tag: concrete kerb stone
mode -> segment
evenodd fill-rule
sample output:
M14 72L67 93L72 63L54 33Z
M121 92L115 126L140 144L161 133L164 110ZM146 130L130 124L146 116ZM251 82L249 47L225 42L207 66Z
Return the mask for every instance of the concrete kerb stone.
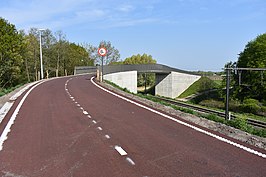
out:
M2 122L6 115L9 111L18 97L21 95L27 90L31 87L41 81L36 81L31 83L30 83L23 86L19 88L8 94L1 97L0 98L0 125L1 123Z

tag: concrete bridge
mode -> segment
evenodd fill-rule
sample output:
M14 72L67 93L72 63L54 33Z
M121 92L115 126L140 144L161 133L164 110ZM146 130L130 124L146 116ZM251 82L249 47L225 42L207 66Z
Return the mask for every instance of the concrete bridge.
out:
M182 93L191 85L201 77L201 76L190 72L174 68L159 64L143 64L139 65L120 65L104 66L103 71L104 79L112 82L118 85L123 88L127 88L130 92L137 93L137 73L155 73L156 78L155 89L155 94L158 95L172 98L176 98ZM86 67L75 67L75 74L79 74L89 72L96 71L96 68L90 67L86 69ZM99 67L100 74L102 69L103 68Z

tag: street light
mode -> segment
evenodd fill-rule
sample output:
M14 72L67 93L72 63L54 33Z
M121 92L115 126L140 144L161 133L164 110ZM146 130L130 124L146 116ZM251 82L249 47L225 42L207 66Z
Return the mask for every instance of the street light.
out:
M42 36L41 38L42 32L43 31L46 29L38 29L38 30L40 33L40 58L41 72L41 79L43 79L44 75L43 71L43 67L42 54L42 44L41 40Z

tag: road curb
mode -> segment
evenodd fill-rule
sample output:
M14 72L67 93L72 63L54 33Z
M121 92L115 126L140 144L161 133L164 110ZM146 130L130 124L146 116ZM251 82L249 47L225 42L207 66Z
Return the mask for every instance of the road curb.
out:
M40 82L41 81L37 81L30 83L26 85L26 86L21 89L16 93L9 98L9 102L8 100L0 109L0 125L1 123L4 119L6 115L9 111L13 105L15 101L16 101L19 96L20 96L27 90L31 87Z

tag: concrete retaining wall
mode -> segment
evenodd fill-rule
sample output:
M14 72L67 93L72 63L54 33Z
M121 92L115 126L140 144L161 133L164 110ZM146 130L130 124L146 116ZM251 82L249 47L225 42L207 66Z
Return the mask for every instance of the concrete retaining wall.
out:
M107 80L114 83L119 86L123 88L127 88L130 92L137 93L137 71L126 71L128 72L123 72L108 74L104 75L104 80Z
M172 72L168 75L166 75L156 74L156 81L155 94L158 95L172 98L176 98L177 97L187 89L188 87L201 78L201 76L186 74L184 73Z

